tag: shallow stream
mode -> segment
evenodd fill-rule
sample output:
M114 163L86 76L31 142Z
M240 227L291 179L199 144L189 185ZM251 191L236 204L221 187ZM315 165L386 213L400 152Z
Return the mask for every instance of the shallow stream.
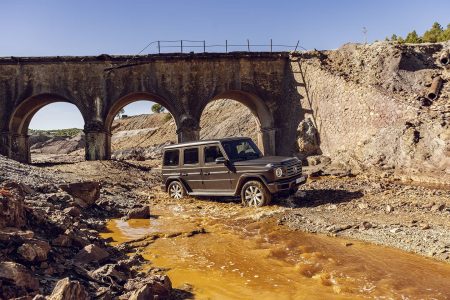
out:
M277 225L275 220L269 217L262 220L248 218L241 216L217 218L207 215L200 215L193 210L186 209L179 205L172 205L160 210L153 211L154 216L151 220L110 221L108 225L109 233L105 233L102 237L112 237L117 244L155 234L159 237L143 249L142 255L149 260L149 265L170 269L168 273L174 288L191 285L196 299L391 299L450 299L450 264L442 263L398 250L357 241L353 241L290 230L282 226Z

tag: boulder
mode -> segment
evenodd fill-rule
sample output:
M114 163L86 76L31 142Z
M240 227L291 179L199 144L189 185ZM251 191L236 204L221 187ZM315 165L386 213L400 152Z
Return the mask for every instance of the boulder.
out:
M61 185L60 188L72 196L72 197L81 199L84 202L89 205L94 204L96 200L100 197L100 187L101 189L100 183L96 182L88 181L87 182L71 183L72 184Z
M82 300L89 299L88 295L84 287L77 281L72 281L68 278L65 278L58 281L50 296L47 298L50 300Z
M22 256L22 258L26 260L31 262L35 261L40 262L47 260L47 257L49 252L51 248L48 242L40 240L30 240L21 245L17 250L17 253Z
M125 283L128 278L126 274L121 270L120 266L119 266L115 264L107 264L93 271L90 271L89 274L93 278L103 282L109 282L114 281L118 283L118 284L122 284Z
M16 286L30 291L34 291L39 289L39 281L30 273L26 267L20 264L13 262L0 262L0 281L7 281L12 282Z
M24 193L20 185L16 183L12 182L8 182L2 189L0 186L0 228L9 227L15 227L19 228L23 227L26 223L25 213L24 208Z
M56 238L52 240L52 245L59 247L68 247L72 245L71 240L69 236L60 234L57 238Z
M127 295L129 295L128 299L138 300L151 299L165 299L169 296L172 289L172 284L168 276L164 275L154 275L144 278L139 278L131 279L125 284L124 288L132 292Z
M93 262L101 262L105 260L105 259L109 257L109 253L105 250L93 244L91 244L86 246L75 255L75 262L83 264Z
M79 208L75 207L69 207L65 209L64 208L63 212L73 217L77 217L80 216L81 213Z
M150 207L147 205L139 208L135 208L129 211L127 215L127 219L146 219L150 218Z

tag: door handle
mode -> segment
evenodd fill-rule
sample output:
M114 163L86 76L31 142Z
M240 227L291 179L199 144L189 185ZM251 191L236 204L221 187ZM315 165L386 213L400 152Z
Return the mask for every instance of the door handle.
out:
M210 175L210 172L205 172L202 174L206 175Z
M188 176L188 173L180 173L181 176Z

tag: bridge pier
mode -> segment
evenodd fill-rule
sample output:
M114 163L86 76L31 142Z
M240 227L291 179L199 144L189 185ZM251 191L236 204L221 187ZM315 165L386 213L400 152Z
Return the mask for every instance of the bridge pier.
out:
M8 157L23 163L31 163L31 158L29 144L29 136L26 134L11 134L9 135L10 141L9 153Z
M185 142L196 141L200 139L200 128L181 128L177 130L177 137L178 143Z
M89 161L98 160L104 160L109 159L108 153L110 153L110 150L108 150L108 140L110 144L110 139L109 135L104 128L102 123L99 121L95 121L85 125L84 134L85 132L85 159Z
M276 129L274 128L262 128L258 131L257 136L257 140L258 146L265 156L276 155L275 141L275 137Z
M9 156L10 135L9 132L1 132L0 135L0 155L2 155L6 157L10 157Z

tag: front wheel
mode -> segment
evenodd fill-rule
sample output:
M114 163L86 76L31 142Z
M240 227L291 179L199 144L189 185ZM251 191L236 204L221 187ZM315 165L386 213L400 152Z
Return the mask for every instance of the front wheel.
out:
M179 199L183 198L186 194L185 190L182 184L178 181L173 181L169 184L168 188L168 192L170 197L175 199Z
M270 193L262 183L258 181L250 181L245 183L241 191L241 197L242 203L246 206L257 207L261 207L269 204L271 200L272 196Z

